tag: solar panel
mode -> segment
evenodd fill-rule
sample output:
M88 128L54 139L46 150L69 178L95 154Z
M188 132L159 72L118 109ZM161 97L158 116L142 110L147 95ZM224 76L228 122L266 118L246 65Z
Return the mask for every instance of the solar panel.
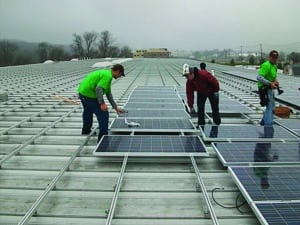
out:
M298 225L300 220L300 202L292 203L280 202L282 203L264 203L256 204L256 206L263 218L261 218L261 222L264 224L277 225Z
M112 131L119 130L126 130L130 129L145 130L149 131L150 130L162 130L175 131L187 129L195 129L194 125L193 124L190 120L186 119L175 118L169 119L161 119L157 118L153 119L144 119L138 118L140 119L134 119L133 121L138 123L141 125L138 127L130 128L125 122L124 118L118 118L114 119L110 127L111 132ZM129 118L127 118L128 122L132 120Z
M132 94L128 97L131 98L141 98L145 99L146 102L148 100L146 99L157 98L177 98L179 97L175 94L169 94L169 93L167 94L163 93L165 94L161 93L154 93L152 94Z
M138 109L136 108L143 109L141 108L148 109L146 108L153 109L179 109L184 110L184 105L181 103L156 103L150 102L152 103L147 102L139 103L129 102L122 108L127 109Z
M161 90L168 91L166 90L170 91L174 91L175 87L173 86L138 86L133 90L135 91L139 91L137 90L144 91L154 91Z
M190 115L184 110L166 109L157 109L159 110L153 109L137 109L133 110L129 110L127 116L129 118L138 118L136 117L145 118L143 117L152 118L157 118L157 117L161 118L165 117L166 118L171 118L175 117L180 118L190 118Z
M147 155L156 156L188 156L192 154L196 156L207 156L208 154L204 145L200 139L196 136L183 136L151 135L138 135L134 136L116 135L109 135L111 136L104 135L97 146L93 153L94 155L109 156L124 155L124 153L129 153L129 155L138 156L143 156Z
M297 134L298 135L300 135L300 120L298 119L276 119L275 122L291 130Z
M182 104L183 103L181 99L177 98L147 98L147 101L146 102L149 103L156 104L160 103L169 104L174 103L178 103ZM140 97L133 97L129 99L128 98L128 103L145 103L145 100L144 98Z
M245 141L246 138L248 142L249 141L297 141L297 137L285 129L281 127L276 125L272 126L244 125L222 125L218 126L212 125L205 125L203 129L201 129L202 136L205 141Z
M274 201L276 200L281 201L300 200L300 175L299 171L300 167L284 167L286 166L278 167L255 166L253 167L230 167L230 171L235 181L239 187L241 191L249 197L248 201Z
M300 164L300 142L290 142L286 143L274 142L232 142L230 143L213 143L213 145L221 162L226 166L233 165L245 165L250 163L267 165L268 164L272 165L273 164Z

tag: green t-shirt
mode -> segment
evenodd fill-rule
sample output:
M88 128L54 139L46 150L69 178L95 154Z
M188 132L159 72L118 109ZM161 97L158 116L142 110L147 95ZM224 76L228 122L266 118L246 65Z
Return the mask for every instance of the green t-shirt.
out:
M87 97L92 98L97 98L96 91L96 87L99 86L103 89L103 94L107 94L111 93L111 86L112 78L113 78L111 69L102 69L104 70L100 70L94 71L90 73L83 79L79 85L78 90L79 93Z
M274 82L276 80L277 76L277 66L273 64L269 61L265 61L261 66L259 71L259 75L264 77L267 80L271 82ZM262 82L258 81L258 86L259 88L264 86L264 84Z

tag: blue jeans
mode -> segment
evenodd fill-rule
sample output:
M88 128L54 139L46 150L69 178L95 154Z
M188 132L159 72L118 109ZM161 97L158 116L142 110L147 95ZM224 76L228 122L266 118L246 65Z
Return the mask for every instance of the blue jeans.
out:
M267 92L268 98L268 104L266 105L266 109L263 114L263 117L261 121L261 125L273 125L273 121L274 115L273 117L273 112L275 108L274 92L273 89L268 89L268 94Z
M82 116L83 122L83 129L88 130L92 129L93 121L93 114L95 114L97 118L98 122L99 130L98 141L100 140L103 135L108 133L108 129L109 113L108 111L102 111L98 102L97 99L94 99L86 97L80 94L79 93L79 97L83 106L83 112Z

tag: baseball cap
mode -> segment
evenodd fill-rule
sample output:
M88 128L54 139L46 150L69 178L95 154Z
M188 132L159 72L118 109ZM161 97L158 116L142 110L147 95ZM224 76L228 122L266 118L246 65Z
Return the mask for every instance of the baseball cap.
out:
M189 74L193 73L193 69L191 66L190 68L188 64L184 64L183 67L183 76L187 76Z

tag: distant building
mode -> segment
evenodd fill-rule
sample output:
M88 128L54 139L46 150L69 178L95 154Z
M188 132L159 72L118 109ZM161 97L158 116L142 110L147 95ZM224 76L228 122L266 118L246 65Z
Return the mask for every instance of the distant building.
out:
M139 49L141 50L136 50L133 54L133 58L144 58L144 53L148 51L145 49Z
M170 58L171 56L171 52L166 48L151 48L147 50L143 49L137 50L133 53L133 57L136 58Z

